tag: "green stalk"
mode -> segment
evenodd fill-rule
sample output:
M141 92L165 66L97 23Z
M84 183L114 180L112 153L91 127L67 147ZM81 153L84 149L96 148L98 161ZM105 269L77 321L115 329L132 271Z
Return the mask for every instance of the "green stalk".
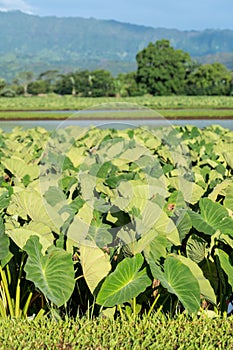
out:
M36 316L34 320L38 321L39 320L42 318L45 312L45 310L44 309L40 309L40 310Z
M14 312L11 298L9 290L9 288L5 272L0 265L0 272L2 279L3 285L7 300L9 309L10 316L13 317L14 317Z
M122 309L120 305L117 305L117 307L120 313L121 319L124 320L124 315Z
M17 281L16 293L15 298L15 317L18 318L20 316L21 312L20 306L21 288L20 288L22 272L24 261L26 255L24 254L22 257L20 267L19 273Z
M15 305L15 316L17 319L20 315L21 310L20 309L20 297L21 293L20 286L20 277L18 277L16 290Z
M133 300L133 316L135 319L136 315L136 297L134 297Z
M6 268L6 276L8 281L8 285L12 284L11 283L11 274L9 265L7 263Z
M151 314L160 296L160 294L158 294L155 299L153 303L148 312L148 316L149 318Z
M1 318L6 319L7 317L6 311L3 303L2 299L0 299L0 312Z
M93 320L94 311L95 303L95 299L91 307L91 320Z
M24 306L23 311L23 316L25 316L26 318L30 304L33 294L33 292L30 292L30 293Z
M80 296L80 300L82 304L84 304L83 297L82 299L82 294L80 290L78 282L76 284L79 296Z

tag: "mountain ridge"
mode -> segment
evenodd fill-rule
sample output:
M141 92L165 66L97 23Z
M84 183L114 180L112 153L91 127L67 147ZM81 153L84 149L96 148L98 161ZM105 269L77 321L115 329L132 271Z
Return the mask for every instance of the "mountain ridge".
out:
M205 59L209 62L212 56L214 62L216 54L224 64L225 55L228 68L233 69L233 30L227 29L206 29L202 31L161 28L156 28L112 20L104 20L92 18L72 17L41 16L28 14L18 11L0 12L0 75L7 79L11 79L18 70L32 70L36 72L54 68L64 71L76 69L96 69L101 68L110 70L114 74L135 70L136 66L135 55L150 43L162 39L168 39L173 47L188 52L194 59L201 60Z

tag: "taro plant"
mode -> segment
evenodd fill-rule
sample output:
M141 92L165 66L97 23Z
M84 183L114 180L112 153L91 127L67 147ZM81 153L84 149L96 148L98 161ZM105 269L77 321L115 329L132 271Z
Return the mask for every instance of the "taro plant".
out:
M41 129L28 132L17 130L5 138L1 159L0 171L5 183L0 192L0 205L2 209L3 226L0 245L1 274L1 316L26 316L43 309L48 305L70 314L108 315L121 314L134 315L162 310L172 315L185 309L191 315L197 313L201 306L222 311L226 309L224 301L232 293L232 164L231 160L232 132L214 126L203 130L188 126L183 128L164 128L156 130L141 128L130 130L66 128L49 134Z
M201 267L205 275L209 280L214 288L221 311L226 311L226 301L231 295L233 286L231 277L233 272L232 256L233 240L233 222L232 218L229 214L230 206L228 200L231 196L232 183L225 188L230 191L225 197L223 204L213 201L212 199L217 193L215 188L215 192L210 194L209 198L204 198L199 201L200 213L190 211L189 214L190 215L193 227L193 232L188 238L186 246L187 256L192 260L197 262ZM221 191L223 194L223 185Z
M1 225L0 242L0 312L1 318L7 318L8 316L17 318L22 317L27 317L29 309L30 304L32 300L33 294L31 283L25 283L25 278L23 269L25 261L26 255L18 250L16 246L12 244L10 250L10 240L8 236L3 232L3 225ZM14 253L12 255L11 249Z

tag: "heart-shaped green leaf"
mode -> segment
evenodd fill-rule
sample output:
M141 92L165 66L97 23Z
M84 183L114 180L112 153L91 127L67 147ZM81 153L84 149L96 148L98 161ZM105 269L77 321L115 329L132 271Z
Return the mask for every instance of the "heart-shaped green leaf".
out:
M123 303L131 300L132 298L137 296L146 289L146 288L151 282L151 281L147 274L146 269L140 270L142 266L144 260L142 254L137 254L132 258L126 258L121 262L117 266L116 270L106 278L97 296L96 303L108 307L112 307Z
M196 313L200 307L200 290L199 283L190 270L184 263L174 256L168 256L165 261L164 266L164 271L162 271L161 267L158 265L156 263L151 252L147 258L154 278L159 279L164 288L166 288L170 293L175 294L190 314Z
M111 268L111 265L109 260L109 256L100 249L95 243L91 241L85 240L80 245L80 258L84 277L91 292L93 293L95 289L98 285L101 280L108 274Z
M52 302L59 307L66 303L72 294L75 284L73 264L71 254L61 249L51 246L47 254L43 256L41 252L42 247L37 236L31 236L28 240L24 248L28 255L27 261L25 265L25 270L27 279L33 282L38 289Z
M232 234L233 236L233 221L230 217L226 208L219 203L214 202L208 198L202 198L199 203L201 214L192 211L188 211L191 218L193 227L200 232L210 235L212 235L219 229L221 233Z

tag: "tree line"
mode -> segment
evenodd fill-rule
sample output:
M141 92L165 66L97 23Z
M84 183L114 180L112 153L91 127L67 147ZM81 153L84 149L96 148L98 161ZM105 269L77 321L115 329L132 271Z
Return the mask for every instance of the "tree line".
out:
M4 79L0 79L0 95L10 97L18 95L36 95L52 93L63 95L69 95L87 97L118 96L138 96L148 94L156 96L177 95L233 95L233 72L229 70L222 64L217 62L210 64L200 64L194 61L187 52L181 50L177 50L172 47L169 41L164 39L153 43L149 43L147 47L137 53L136 57L137 65L137 71L118 75L117 77L113 77L110 72L102 69L90 71L91 70L79 70L61 75L58 70L50 70L43 72L36 77L32 72L19 72L11 84L7 84Z

